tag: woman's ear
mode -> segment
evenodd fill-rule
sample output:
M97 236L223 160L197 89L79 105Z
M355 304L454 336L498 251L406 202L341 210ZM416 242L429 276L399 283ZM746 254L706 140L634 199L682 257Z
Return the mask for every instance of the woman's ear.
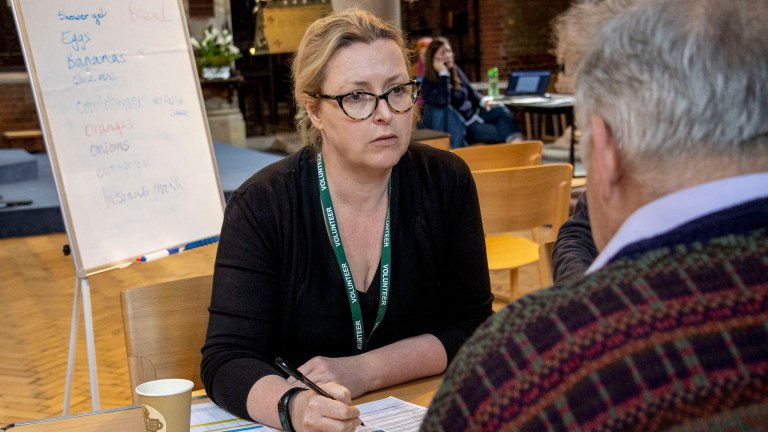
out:
M322 130L322 121L318 114L319 114L320 105L313 102L315 101L304 100L303 103L305 109L308 117L312 123L315 129Z

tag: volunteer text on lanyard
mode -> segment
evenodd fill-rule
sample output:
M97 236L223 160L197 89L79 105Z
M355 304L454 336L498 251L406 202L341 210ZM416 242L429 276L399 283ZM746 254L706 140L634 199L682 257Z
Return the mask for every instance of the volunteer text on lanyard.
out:
M390 212L390 207L388 203L384 228L382 245L380 277L380 300L376 320L367 340L365 334L363 320L356 289L341 240L336 217L328 185L326 179L326 174L321 153L317 154L317 162L320 197L323 208L323 213L332 242L334 251L343 277L352 315L354 335L356 343L356 351L359 353L363 352L371 336L383 319L387 309L389 284L391 276ZM391 196L391 178L388 187Z

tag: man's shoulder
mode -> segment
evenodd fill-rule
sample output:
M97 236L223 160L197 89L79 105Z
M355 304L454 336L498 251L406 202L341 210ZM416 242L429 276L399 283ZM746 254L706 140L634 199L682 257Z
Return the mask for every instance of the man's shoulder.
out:
M708 242L650 251L640 257L615 261L571 286L557 286L542 290L512 303L487 320L464 346L448 373L443 387L436 397L435 418L427 421L457 420L487 425L494 421L519 430L535 426L538 413L545 409L557 418L574 417L581 426L600 421L602 413L613 410L621 415L616 421L639 422L635 415L643 415L646 419L668 414L697 388L700 403L723 402L717 398L730 393L716 377L729 376L740 385L751 386L767 376L762 372L740 376L738 365L754 361L768 365L768 350L760 347L768 334L768 274L765 270L765 257L768 252L766 228L743 235L722 236ZM673 405L667 406L641 403L644 391L658 391ZM594 400L596 394L601 394L600 403L553 406L557 400L578 401ZM451 392L459 395L463 408L456 411L456 398ZM700 383L690 382L692 376L708 377ZM671 375L658 368L660 364L676 373Z
M744 235L756 230L768 228L768 198L765 197L751 200L704 215L664 233L629 244L617 253L618 258L627 257L631 258L641 256L654 249L671 248L681 245L688 245L705 243L717 238Z
M537 320L559 314L563 316L566 327L570 319L579 320L579 313L572 316L561 312L577 304L586 310L597 311L604 315L627 310L626 305L646 305L653 299L665 300L694 295L701 292L738 294L747 282L751 284L768 283L768 274L765 270L765 257L768 252L768 227L754 229L747 233L729 233L703 241L695 241L649 249L635 256L616 259L602 268L573 283L551 287L539 291L510 304L486 324L491 334L513 325L519 329Z
M768 251L768 226L763 222L746 232L731 232L727 230L714 237L693 235L689 232L672 238L678 238L677 242L659 241L656 246L639 249L634 253L618 257L601 269L590 274L572 287L591 297L601 290L622 288L626 292L645 297L670 298L669 290L675 290L679 287L699 291L719 291L714 288L737 288L740 284L741 272L748 272L764 267L763 258ZM763 272L763 276L768 282L768 272ZM714 280L713 275L719 275L719 280ZM726 279L731 282L722 285Z

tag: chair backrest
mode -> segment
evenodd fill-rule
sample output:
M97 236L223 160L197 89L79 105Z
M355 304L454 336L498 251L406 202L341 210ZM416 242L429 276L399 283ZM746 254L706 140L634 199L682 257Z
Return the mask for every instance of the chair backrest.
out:
M212 275L204 276L166 282L146 287L129 289L120 292L129 372L132 389L141 383L156 379L171 378L190 379L194 384L194 390L203 388L200 377L201 349L206 336L212 287ZM134 402L138 402L136 393L132 391Z
M543 143L540 141L525 141L519 143L487 145L476 145L450 150L454 153L462 158L468 165L471 171L494 169L509 168L541 164Z
M450 141L451 137L449 133L430 129L414 129L412 131L411 140L443 150L451 150Z
M472 172L477 187L484 230L486 235L531 229L546 225L552 225L551 239L554 239L560 227L568 217L569 212L572 169L571 164L548 164L536 166L489 170L481 170Z

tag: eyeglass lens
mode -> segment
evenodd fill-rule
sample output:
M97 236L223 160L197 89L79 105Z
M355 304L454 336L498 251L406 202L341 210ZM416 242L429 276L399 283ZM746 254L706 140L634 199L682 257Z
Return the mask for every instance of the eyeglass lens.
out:
M376 96L371 94L363 93L352 93L341 99L342 109L351 117L357 119L364 119L370 116L376 108ZM381 98L387 101L390 108L397 113L401 113L410 109L415 104L414 84L410 83L406 83L395 87L385 93Z

